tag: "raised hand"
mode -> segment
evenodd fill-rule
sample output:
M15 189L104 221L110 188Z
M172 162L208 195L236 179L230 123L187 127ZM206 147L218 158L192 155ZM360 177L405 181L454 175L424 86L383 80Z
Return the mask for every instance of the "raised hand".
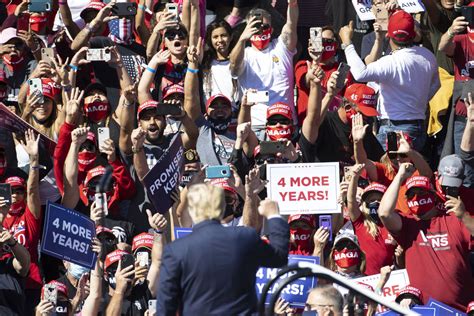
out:
M363 118L363 116L359 113L352 117L352 132L351 130L353 142L356 143L364 140L367 130L369 126L368 124L364 125Z
M252 16L248 22L247 20L247 24L245 28L240 37L240 40L245 41L249 40L252 36L256 34L261 30L255 26L261 21L254 16Z
M138 149L142 147L146 138L146 132L147 131L143 130L140 126L132 131L131 137L132 145L136 148Z
M83 47L79 49L72 58L70 64L74 66L77 66L87 64L92 62L86 59L86 54L89 48L87 47Z
M260 168L256 167L251 170L250 170L249 174L245 176L246 183L245 184L245 191L247 196L250 196L257 195L265 188L266 182L266 181L261 180L260 175Z
M464 98L464 102L466 106L467 110L467 123L470 125L474 125L474 103L471 92L468 93L468 98Z
M90 216L91 220L93 220L96 226L102 225L101 224L102 222L105 217L105 213L103 208L104 207L99 204L101 203L96 203L96 201L94 201L91 205Z
M139 81L138 81L131 85L130 85L123 90L122 93L124 97L130 105L136 103L138 99L138 96L137 89Z
M447 210L448 215L449 214L454 214L457 218L462 219L465 214L466 214L466 210L465 206L460 197L455 197L447 195L447 200L444 205Z
M133 265L128 266L123 269L121 267L121 261L119 261L118 267L116 273L115 272L116 287L115 291L124 294L129 286L131 284L132 284L135 271Z
M40 45L40 44L37 37L33 32L24 30L18 30L17 34L19 38L23 40L27 46L31 50L33 51L38 49Z
M122 59L117 47L115 46L108 46L110 47L106 47L106 49L109 49L111 54L111 59L107 62L112 66L118 66L122 65Z
M228 184L233 187L238 191L240 190L238 189L242 189L243 185L242 181L239 175L235 166L233 165L229 165L232 174L231 176L228 180Z
M402 163L399 168L397 176L398 175L399 175L403 181L409 178L415 171L415 167L410 163Z
M451 28L450 26L450 31L454 34L458 34L464 32L464 31L467 27L469 24L470 23L466 21L464 16L458 16L458 17L454 19Z
M352 20L348 22L350 23L349 24L344 26L340 29L339 34L341 41L343 44L347 45L351 44L354 31L354 22Z
M110 16L111 11L116 2L117 1L113 0L100 10L94 19L91 23L91 25L100 25L102 24L118 18L117 16Z
M74 129L71 134L72 143L77 144L75 145L79 146L87 140L87 134L89 130L87 127L79 127L75 129Z
M203 58L203 53L204 49L203 45L203 41L201 37L199 37L198 42L196 46L191 45L188 49L187 52L188 60L192 63L196 65L200 64Z
M159 12L157 15L157 19L158 23L154 26L153 33L159 33L164 30L168 29L175 28L178 26L178 22L174 19L174 14L170 12Z
M245 122L247 123L242 123L237 126L236 131L237 137L242 143L245 142L250 134L251 130L251 123L249 122Z
M313 240L315 249L319 249L322 253L329 239L330 233L327 227L319 227L317 231L315 233L313 237Z
M37 136L36 137L34 131L30 129L25 132L25 137L23 141L21 138L20 142L25 151L27 152L30 157L34 156L38 156L39 146L40 135L39 132Z
M398 146L398 150L396 151L389 151L389 153L402 154L406 154L410 153L412 149L411 148L408 142L404 136L403 132L399 132L397 133L399 145Z
M35 314L39 316L47 316L52 315L53 312L55 307L53 303L49 301L43 300L41 300L39 304L36 307L36 312Z
M70 71L69 62L69 58L66 58L64 64L60 55L56 55L56 58L51 60L54 67L53 70L55 74L55 79L53 80L57 83L64 85L68 85L69 83L69 69Z
M76 87L71 90L70 95L66 94L65 93L65 98L64 102L66 106L66 115L69 116L73 116L79 114L81 111L81 101L84 95L84 91L82 91L78 88Z
M157 212L158 213L152 214L152 212L148 209L146 209L146 213L148 217L148 222L151 228L158 231L162 231L166 228L167 224L168 224L166 219L165 216Z
M48 62L44 60L40 60L37 65L36 67L29 77L29 79L46 77L50 75L51 73L51 66Z
M261 216L263 216L268 219L270 216L279 215L279 210L278 203L269 199L264 199L266 200L261 201L259 207L258 206L258 211Z
M171 52L168 50L164 50L162 49L153 56L152 61L153 61L158 65L166 64L168 61L171 55Z
M308 53L311 58L313 62L318 63L319 63L320 60L322 55L322 52L316 52L313 47L312 45L312 41L310 40L308 40Z
M99 151L105 153L109 162L113 162L116 161L116 154L115 147L114 143L112 139L108 139L106 140L105 140L103 145L100 146Z
M306 78L308 82L312 82L316 84L320 84L323 79L325 75L325 74L322 68L315 62L311 63L312 62L307 61L307 65L308 69L306 76Z

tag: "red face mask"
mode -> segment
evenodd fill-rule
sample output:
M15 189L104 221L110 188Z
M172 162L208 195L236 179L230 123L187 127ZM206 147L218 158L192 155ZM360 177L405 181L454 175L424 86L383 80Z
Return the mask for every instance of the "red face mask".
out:
M15 216L21 214L25 209L26 208L26 204L25 200L23 200L18 202L12 203L8 212L9 215Z
M332 43L324 44L324 49L321 56L321 60L324 61L329 59L335 56L336 55L336 51L337 43L335 42Z
M359 264L360 262L360 254L358 250L350 250L346 248L344 248L344 249L340 251L334 250L333 254L333 258L337 266L343 268L348 268Z
M410 210L412 214L417 215L418 217L422 216L433 209L435 205L435 195L432 193L427 193L422 195L416 194L410 199L407 200L407 203Z
M78 153L78 167L79 171L83 172L87 172L88 170L92 169L94 161L96 160L97 156L95 152L94 152L83 151Z
M293 238L294 242L290 244L290 252L294 253L295 254L307 254L312 253L311 235L312 231L313 230L308 230L299 228L297 229L290 229L290 234Z
M359 113L351 106L350 109L345 109L346 117L348 121L348 123L351 127L352 123L352 117L356 115L357 114Z
M108 102L98 101L93 101L95 102L88 103L84 103L84 111L88 120L96 123L101 121L107 117L109 113L109 110L110 106Z
M23 63L24 59L23 55L17 55L11 56L8 54L6 54L2 56L2 59L5 63L7 65L12 69L15 70L21 67Z
M269 28L265 30L260 34L256 34L251 37L250 41L253 46L259 50L263 50L267 47L271 40L271 28Z
M468 25L467 29L467 33L468 37L471 41L474 41L474 29L471 29Z
M29 20L31 32L32 31L36 33L39 33L44 31L46 27L48 22L47 20L48 20L47 16L31 16Z
M283 140L291 140L292 135L294 131L294 127L289 125L280 125L279 127L275 126L266 126L266 133L270 140L274 141Z

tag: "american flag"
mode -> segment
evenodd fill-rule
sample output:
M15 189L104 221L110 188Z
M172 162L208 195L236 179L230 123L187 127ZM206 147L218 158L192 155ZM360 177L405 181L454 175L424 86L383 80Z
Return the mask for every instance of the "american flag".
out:
M135 82L139 77L140 79L141 74L143 71L144 66L146 63L146 61L144 57L140 55L122 55L122 61L126 70L130 77L133 82Z
M120 44L130 45L133 40L133 29L131 20L125 18L116 19L108 22L110 32L109 37L113 42Z

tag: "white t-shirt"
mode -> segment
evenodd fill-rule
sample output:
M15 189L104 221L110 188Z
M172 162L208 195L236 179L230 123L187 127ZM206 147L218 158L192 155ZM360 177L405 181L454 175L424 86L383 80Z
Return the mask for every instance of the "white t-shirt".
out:
M232 77L229 66L230 60L222 61L213 60L211 64L209 77L210 79L210 91L205 91L208 89L205 85L204 90L204 97L206 104L209 97L219 94L223 94L231 100L232 104L232 108L233 112L238 112L240 100L242 96L242 93L240 85L237 85L235 93L232 81Z
M289 104L293 109L293 113L295 124L297 120L296 112L294 106L294 82L293 57L296 53L296 49L290 52L280 38L273 40L267 48L261 51L252 46L245 48L244 63L244 69L239 77L240 83L244 91L248 89L255 89L259 91L269 91L269 104L257 104L252 107L251 113L252 125L257 126L265 125L266 121L266 111L268 106L278 102L283 102Z
M351 72L355 80L364 82L373 81L380 85L379 104L381 119L402 120L424 120L428 102L438 90L440 86L438 67L434 54L424 47L414 46L395 51L366 66L357 54L353 45L349 45L345 50L346 58L348 63L351 68Z

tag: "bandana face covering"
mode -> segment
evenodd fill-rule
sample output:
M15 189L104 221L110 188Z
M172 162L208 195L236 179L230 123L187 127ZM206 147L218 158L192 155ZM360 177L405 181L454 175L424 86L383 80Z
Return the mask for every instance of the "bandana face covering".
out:
M250 41L253 46L259 50L262 50L266 48L270 42L271 38L271 28L269 28L265 30L260 34L256 34L251 37Z
M299 229L290 229L290 240L291 238L294 242L295 243L290 243L290 251L292 251L299 254L305 254L310 253L312 252L311 241L311 236L312 230L310 230L298 228Z
M350 250L346 248L345 247L342 251L334 250L333 254L333 258L337 266L341 268L348 268L359 264L360 260L360 255L358 250Z
M335 56L336 54L336 49L337 43L333 42L333 43L324 44L324 42L323 41L324 49L321 56L321 60L324 61L329 59Z
M93 101L95 102L88 103L84 103L84 111L86 114L87 119L92 122L97 123L101 121L107 117L109 113L109 107L110 107L108 102L98 101Z
M207 119L210 124L212 129L218 134L222 134L226 132L231 122L231 116L225 119L214 119L209 116L208 115Z
M435 205L435 198L434 194L430 193L427 193L422 195L416 194L410 199L407 199L407 203L410 210L412 214L417 215L418 217L422 216L433 209Z
M266 133L270 140L274 141L283 140L291 140L292 135L294 130L294 127L289 125L285 125L277 127L278 126L271 126L267 125L266 128Z
M20 201L12 203L8 212L9 215L15 216L20 214L24 211L26 207L26 203L24 199L23 201Z
M108 22L109 32L109 38L114 42L119 44L123 44L130 45L132 42L132 35L133 33L132 28L132 24L131 20L123 18L112 20Z
M79 171L84 172L88 171L89 170L93 167L93 164L97 157L96 153L94 152L83 151L78 153L78 165Z

